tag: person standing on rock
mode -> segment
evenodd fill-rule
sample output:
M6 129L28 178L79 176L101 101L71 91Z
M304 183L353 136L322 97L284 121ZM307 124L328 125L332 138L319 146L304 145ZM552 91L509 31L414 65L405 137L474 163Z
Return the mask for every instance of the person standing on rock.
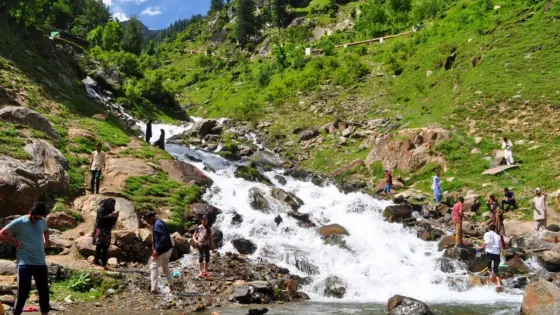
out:
M384 191L387 197L390 197L391 195L391 190L393 182L393 180L391 172L389 170L385 170L385 173L386 185L384 189Z
M541 228L546 229L547 223L547 219L546 194L541 192L540 188L536 188L535 191L536 196L533 198L534 212L534 226L536 231L539 231Z
M48 245L49 239L49 233L46 220L44 219L47 213L44 203L37 202L32 207L28 214L15 219L0 231L0 239L16 244L18 272L17 279L17 295L13 311L13 315L18 315L22 314L23 309L30 292L33 278L39 295L39 301L41 314L46 315L50 311L48 277L48 270L45 255L45 249Z
M211 229L208 224L208 218L205 214L202 218L201 223L195 230L193 236L193 240L198 248L199 252L199 269L200 273L199 273L198 277L202 277L210 275L208 271L208 266L210 259L210 250L214 248L213 238L212 234Z
M435 203L440 203L443 196L440 178L439 179L440 173L439 171L436 171L435 175L433 178L433 182L432 187L435 201L437 202Z
M164 129L160 129L161 133L159 138L154 144L155 146L160 148L161 150L165 150L165 133Z
M488 231L484 235L484 244L476 249L485 248L486 252L487 265L490 276L490 281L496 281L496 292L503 292L499 270L500 260L500 256L502 248L502 237L495 232L496 226L492 224L489 226Z
M454 222L455 226L455 240L456 246L461 246L463 245L462 240L462 231L463 211L464 197L459 197L458 202L453 206L452 211L452 221Z
M146 142L150 143L150 140L152 136L152 121L150 118L146 126L146 133L145 131Z
M159 278L158 269L160 265L167 280L171 294L174 292L172 272L169 267L169 261L173 251L173 243L167 226L164 221L158 218L155 213L149 213L143 217L145 222L152 226L153 244L153 249L150 267L151 285L150 294L156 294L159 290Z
M93 238L93 242L96 246L94 260L94 264L103 268L106 266L108 259L108 253L111 241L111 232L117 221L119 216L119 213L115 211L116 200L112 198L109 198L102 201L100 208L97 211L96 223Z
M105 169L106 163L106 154L102 150L102 144L98 143L95 151L93 151L90 163L91 175L91 190L90 188L92 194L99 193L100 182L101 172Z
M504 157L506 161L507 165L513 165L514 163L512 148L513 146L512 142L510 141L505 137L503 137L502 148L504 151Z
M491 194L488 199L487 204L490 211L492 213L491 224L495 225L496 229L495 230L496 233L501 236L502 240L502 247L505 248L505 239L504 241L505 233L504 218L503 216L504 212L498 205L497 199L495 195Z

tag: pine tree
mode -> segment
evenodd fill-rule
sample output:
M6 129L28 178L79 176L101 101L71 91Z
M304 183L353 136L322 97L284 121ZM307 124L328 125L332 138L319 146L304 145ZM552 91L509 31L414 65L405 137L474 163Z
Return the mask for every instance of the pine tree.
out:
M222 10L224 6L224 4L223 0L211 0L210 5L210 9L209 13L214 13Z
M115 50L120 50L120 44L122 37L123 33L122 28L119 22L115 21L109 21L105 27L103 31L102 38L102 45L103 49L108 51Z
M142 49L143 38L142 33L142 27L141 23L137 18L133 16L127 23L125 30L124 29L124 34L122 42L123 49L131 53L138 55L141 53Z
M104 4L102 0L79 0L72 3L73 7L72 7L75 17L72 28L73 33L79 36L86 37L88 33L100 25L104 25L110 20L110 15L108 7Z
M254 12L255 10L255 4L253 0L236 0L235 6L237 14L237 21L235 27L235 36L241 46L245 46L250 36L254 34L256 30L255 29L256 21Z

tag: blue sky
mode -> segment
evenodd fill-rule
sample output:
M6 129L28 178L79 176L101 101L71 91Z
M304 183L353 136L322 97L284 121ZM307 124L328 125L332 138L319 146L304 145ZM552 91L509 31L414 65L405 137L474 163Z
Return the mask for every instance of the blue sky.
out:
M120 20L127 20L130 16L135 15L150 29L161 29L165 28L178 19L188 18L199 13L205 15L209 9L210 4L210 0L103 0L104 3L109 6L114 17Z

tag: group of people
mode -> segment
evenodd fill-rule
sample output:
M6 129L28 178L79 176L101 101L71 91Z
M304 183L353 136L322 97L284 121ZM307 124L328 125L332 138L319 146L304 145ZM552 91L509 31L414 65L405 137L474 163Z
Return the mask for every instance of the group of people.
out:
M24 311L24 307L32 287L32 279L34 280L39 294L40 311L42 315L48 314L50 310L49 286L48 271L45 250L49 244L49 231L46 219L48 213L45 204L38 202L32 206L27 215L19 217L0 230L0 239L15 245L17 252L17 294L13 310L13 315L20 315ZM151 282L150 293L159 293L159 280L158 269L161 267L168 282L170 292L174 293L173 276L169 267L169 261L173 251L173 241L166 223L157 217L155 213L149 213L143 216L143 220L152 227L153 247L149 265ZM98 210L92 240L96 248L94 258L94 264L100 268L105 268L108 261L111 233L119 218L119 213L116 209L116 199L108 198L103 200ZM195 229L192 241L199 250L199 278L209 276L208 267L210 260L210 251L214 248L213 235L206 216L202 216L200 225Z

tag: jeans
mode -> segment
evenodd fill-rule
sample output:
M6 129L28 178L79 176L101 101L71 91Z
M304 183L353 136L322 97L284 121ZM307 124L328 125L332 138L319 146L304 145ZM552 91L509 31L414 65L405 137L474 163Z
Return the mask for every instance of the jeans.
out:
M48 313L50 309L48 278L48 269L46 265L20 265L18 268L17 285L18 285L16 301L15 301L13 313L15 315L20 315L23 309L30 292L32 280L32 277L35 281L39 296L40 309L41 313Z
M433 192L435 201L437 202L435 203L440 203L442 198L442 194L441 190L434 190Z
M96 247L94 259L94 263L97 265L106 266L108 259L108 250L110 245L96 245Z
M510 205L514 207L514 208L518 208L517 207L515 199L511 199L513 200L502 200L501 204L501 208L504 209L505 209L505 205Z
M384 189L384 191L386 194L390 194L391 192L392 184L387 184Z
M169 285L171 288L173 281L172 274L169 268L169 260L171 256L173 249L170 250L162 254L152 258L150 265L151 279L151 291L155 292L159 290L159 282L158 269L160 265L167 279Z
M493 273L496 277L500 277L499 271L500 259L500 255L494 254L493 254L486 252L486 256L488 271Z
M101 174L101 170L91 170L91 192L94 193L99 193L100 181ZM94 185L96 189L95 191L94 189Z
M207 245L202 245L200 246L199 247L199 263L201 264L204 262L209 263L210 259L210 247Z

